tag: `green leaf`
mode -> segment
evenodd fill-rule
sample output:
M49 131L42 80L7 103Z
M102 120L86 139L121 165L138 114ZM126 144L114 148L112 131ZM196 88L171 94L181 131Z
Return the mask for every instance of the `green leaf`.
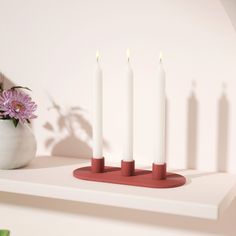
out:
M0 230L0 236L10 236L10 231L8 230Z
M25 89L31 91L33 91L27 87L19 86L15 86L11 87L12 90L19 89Z
M4 88L3 86L3 82L0 82L0 93L3 92Z
M19 122L19 119L12 118L13 123L16 128Z

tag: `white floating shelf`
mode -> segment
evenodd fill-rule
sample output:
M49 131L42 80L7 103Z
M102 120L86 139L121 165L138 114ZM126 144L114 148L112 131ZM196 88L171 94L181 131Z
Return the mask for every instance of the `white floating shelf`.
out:
M127 208L156 212L203 218L208 219L217 219L226 207L228 207L235 196L236 190L236 175L225 173L209 173L193 170L188 170L178 171L176 172L187 176L187 184L181 187L170 189L155 189L103 183L86 181L75 179L72 175L72 171L81 166L89 165L89 159L85 160L72 158L54 157L37 157L27 168L14 170L0 170L0 191L5 192L52 198L74 201L98 204Z

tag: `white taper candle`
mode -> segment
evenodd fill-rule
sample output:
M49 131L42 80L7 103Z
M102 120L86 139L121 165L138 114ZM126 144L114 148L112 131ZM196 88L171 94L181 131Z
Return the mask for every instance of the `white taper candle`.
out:
M160 54L160 59L157 72L157 78L155 79L154 92L154 163L157 164L163 164L166 162L165 157L165 72L163 66L161 52Z
M99 53L97 50L96 57L96 61L97 59L95 74L93 82L93 158L97 158L98 159L103 158L103 131L102 133L103 127L103 79L102 70L100 66L99 59Z
M127 64L125 76L124 97L124 153L123 160L126 161L133 161L133 71L130 64L130 52L128 48L127 50Z

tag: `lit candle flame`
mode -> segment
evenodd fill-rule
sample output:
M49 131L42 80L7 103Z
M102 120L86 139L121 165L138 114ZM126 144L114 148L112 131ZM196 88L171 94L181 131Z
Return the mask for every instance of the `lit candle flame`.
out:
M130 51L129 47L126 51L127 60L129 63L130 57Z
M100 58L100 54L98 49L96 52L96 58L97 62L98 62Z
M163 56L162 51L160 51L159 56L159 61L162 62Z

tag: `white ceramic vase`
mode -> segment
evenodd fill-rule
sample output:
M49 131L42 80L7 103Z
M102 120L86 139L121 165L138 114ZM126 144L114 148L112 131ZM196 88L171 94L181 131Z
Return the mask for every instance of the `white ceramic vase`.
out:
M22 167L27 165L31 160L35 158L36 152L36 140L34 135L30 127L26 125L23 125L19 123L17 127L14 127L12 120L0 120L0 169L13 169Z

